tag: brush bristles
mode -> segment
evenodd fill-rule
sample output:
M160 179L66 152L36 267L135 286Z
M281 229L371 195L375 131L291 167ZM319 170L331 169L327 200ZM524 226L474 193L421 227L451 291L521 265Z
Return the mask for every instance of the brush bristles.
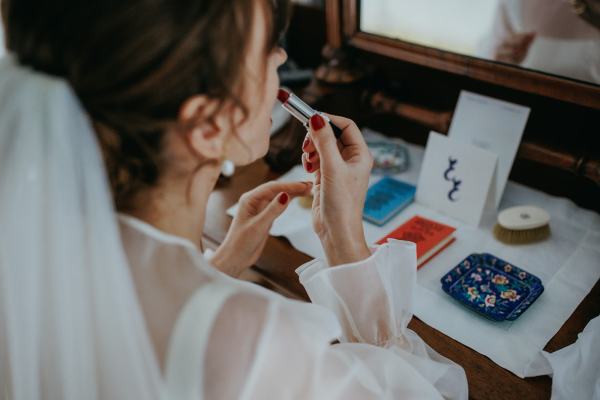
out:
M550 226L547 225L537 228L525 230L512 230L505 228L498 224L496 224L493 231L495 238L506 244L525 244L537 242L546 239L550 236Z

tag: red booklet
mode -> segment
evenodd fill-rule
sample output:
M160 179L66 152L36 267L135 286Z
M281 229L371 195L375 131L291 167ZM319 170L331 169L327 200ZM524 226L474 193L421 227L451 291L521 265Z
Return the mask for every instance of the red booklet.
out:
M416 243L417 261L418 269L451 244L456 239L453 235L456 229L452 227L417 215L406 222L377 242L379 244L385 243L388 238L409 241Z

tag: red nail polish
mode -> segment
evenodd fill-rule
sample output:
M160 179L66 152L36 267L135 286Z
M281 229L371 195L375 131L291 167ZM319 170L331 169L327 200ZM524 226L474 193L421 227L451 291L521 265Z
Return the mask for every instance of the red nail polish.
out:
M311 172L313 168L312 165L312 163L308 162L306 162L306 168L308 172Z
M314 151L309 153L308 152L308 156L307 159L311 159L316 155L316 151Z
M323 118L318 114L314 114L310 119L310 123L313 129L315 130L319 130L325 126L325 122Z
M284 205L288 202L289 198L289 195L287 193L283 192L284 193L281 193L278 200L280 203L280 204Z
M310 140L307 136L307 139L306 137L303 143L302 146L303 151L305 149L306 149L310 142Z

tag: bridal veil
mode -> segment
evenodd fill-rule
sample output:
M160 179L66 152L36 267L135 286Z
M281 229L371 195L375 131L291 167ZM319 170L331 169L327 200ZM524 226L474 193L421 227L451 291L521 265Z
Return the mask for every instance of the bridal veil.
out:
M144 323L120 239L117 220L101 156L91 124L71 88L65 81L26 68L10 57L3 57L0 63L0 398L31 400L46 398L73 400L105 398L154 399L160 394L161 376Z

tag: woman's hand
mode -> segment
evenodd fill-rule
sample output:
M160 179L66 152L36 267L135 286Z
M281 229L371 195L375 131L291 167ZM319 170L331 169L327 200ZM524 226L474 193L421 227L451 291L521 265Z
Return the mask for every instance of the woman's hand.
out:
M314 228L321 240L330 265L336 265L359 261L370 256L370 252L365 240L362 219L363 208L373 159L358 127L349 119L328 115L336 126L342 129L343 133L337 142L330 125L318 113L310 119L310 130L304 143L302 160L304 167L307 171L316 175L315 184L313 191L314 197L312 208Z
M244 194L240 198L238 212L234 218L224 241L217 249L211 260L212 265L231 276L238 276L257 261L266 243L270 229L274 220L284 212L293 197L309 195L313 185L309 182L280 182L272 181L259 186L253 190Z
M517 34L513 34L502 41L496 50L495 55L495 59L499 61L515 64L521 64L525 58L535 37L535 33L521 33Z

